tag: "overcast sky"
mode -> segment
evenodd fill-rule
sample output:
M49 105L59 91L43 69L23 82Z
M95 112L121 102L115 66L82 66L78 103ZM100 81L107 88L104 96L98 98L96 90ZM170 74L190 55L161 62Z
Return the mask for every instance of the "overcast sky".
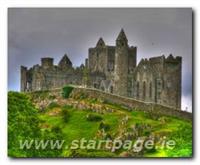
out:
M20 64L29 67L35 64L40 64L40 57L53 57L56 65L61 58L66 52L74 66L79 66L88 55L88 47L94 47L101 36L108 45L115 45L115 40L122 27L124 29L129 41L129 45L138 46L137 59L138 64L142 57L148 58L154 56L159 56L163 54L167 56L171 53L175 56L183 56L182 81L182 109L188 108L191 112L192 100L192 9L188 8L176 9L111 9L32 9L10 8L8 14L8 90L15 90L19 91L20 87Z

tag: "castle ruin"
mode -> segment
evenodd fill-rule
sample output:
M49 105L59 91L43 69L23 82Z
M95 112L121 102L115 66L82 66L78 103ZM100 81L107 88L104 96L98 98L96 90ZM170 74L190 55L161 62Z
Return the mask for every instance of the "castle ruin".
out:
M54 89L63 87L64 85L71 84L94 88L117 95L129 97L146 102L152 102L181 110L181 89L182 57L179 56L175 57L170 54L169 56L165 57L164 55L147 59L143 59L137 64L137 47L129 46L128 41L123 29L122 29L117 37L115 46L107 46L101 37L94 48L89 48L89 53L88 57L85 61L85 65L75 68L69 58L65 54L57 65L54 65L53 58L41 58L41 65L35 65L28 69L27 67L21 66L21 91L23 92Z

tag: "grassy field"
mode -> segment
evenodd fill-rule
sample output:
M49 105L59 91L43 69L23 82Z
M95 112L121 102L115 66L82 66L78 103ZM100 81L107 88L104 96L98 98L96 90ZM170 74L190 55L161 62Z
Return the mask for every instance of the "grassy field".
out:
M86 104L91 104L106 107L107 109L113 111L107 111L103 113L86 108L80 109L67 104L62 105L58 102L54 102L45 107L42 111L37 110L38 127L40 134L39 139L44 137L48 139L60 138L65 140L65 146L70 146L72 141L75 139L79 140L83 138L87 140L93 139L97 141L104 139L111 139L113 140L118 138L124 141L127 139L134 142L138 137L147 138L156 138L159 147L148 150L145 149L138 153L120 148L114 151L109 150L104 148L99 150L83 149L78 149L74 150L67 148L65 148L49 155L46 153L40 152L39 157L192 157L192 122L178 118L147 113L139 110L135 111L131 111L121 106L96 100L90 100L87 98L82 98L77 101ZM164 138L167 140L173 140L177 143L173 149L162 148L158 142L160 138ZM12 146L9 147L12 152L12 157L14 152ZM32 156L38 157L37 153ZM26 158L26 154L25 155L21 156ZM16 102L16 106L20 106ZM13 101L11 105L15 104ZM13 130L9 132L11 134Z

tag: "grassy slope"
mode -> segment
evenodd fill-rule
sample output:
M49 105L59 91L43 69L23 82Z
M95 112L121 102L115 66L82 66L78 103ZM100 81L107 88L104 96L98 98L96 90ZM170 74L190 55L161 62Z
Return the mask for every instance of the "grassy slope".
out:
M110 129L105 133L109 133L113 139L114 139L120 135L124 135L123 131L127 132L131 130L133 133L132 127L137 125L142 126L146 125L151 127L150 129L142 128L141 130L142 134L138 136L146 136L153 135L161 137L165 136L176 141L176 146L173 150L161 149L157 149L150 152L144 152L141 156L150 157L188 157L192 156L192 122L186 120L180 119L173 117L162 116L158 116L155 114L144 113L143 111L129 111L120 105L112 104L95 99L90 99L86 97L80 98L75 101L83 101L88 104L92 104L103 105L115 111L110 113L101 114L94 112L90 110L85 110L75 109L69 106L60 106L59 101L53 105L45 107L42 111L37 111L36 115L38 116L39 121L39 125L40 131L46 135L45 138L52 138L49 136L53 136L55 138L60 137L65 140L65 144L69 145L73 139L79 139L83 138L88 139L99 139L98 134L100 124L103 120L103 122L109 125ZM40 152L40 157L66 157L70 156L81 157L118 157L124 150L120 150L113 153L109 151L104 150L94 151L95 150L90 151L78 150L78 153L72 154L72 151L68 149L63 149L61 153L51 152L50 153L44 152ZM35 108L28 100L24 95L16 92L12 94L8 95L9 99L9 112L15 112L21 115L21 109L26 112ZM29 95L32 102L36 100L40 101L46 99L48 100L55 99L55 97L49 97L48 91L42 93L38 92ZM87 120L87 114L93 114L102 116L102 121L91 121ZM11 136L13 132L17 133L16 131L22 132L26 132L29 127L30 123L23 123L28 128L20 131L20 127L14 130L8 131ZM63 120L63 114L59 112L61 112L63 108L68 110L69 116L67 122ZM9 117L15 121L10 122L9 123L10 128L14 122L18 127L19 123L15 122L17 115L11 117L9 113ZM128 117L128 122L122 126L122 120L126 117ZM15 146L11 146L14 156L17 156L15 152ZM31 116L23 114L24 119L27 119ZM24 102L27 102L28 107L24 107ZM59 128L56 133L55 128ZM27 153L23 153L25 158ZM34 156L38 156L36 152ZM44 138L42 137L36 137L39 138Z
M143 156L152 157L179 157L177 156L186 157L192 155L192 127L191 122L171 117L165 117L166 122L163 124L161 120L153 119L143 112L135 111L130 112L123 108L117 105L112 105L107 103L106 105L111 107L116 110L115 112L102 115L104 122L110 125L110 129L109 133L112 135L116 133L119 129L120 122L124 116L128 116L129 120L126 127L128 128L132 125L137 123L140 124L147 124L152 126L151 134L159 135L163 135L169 137L177 142L177 146L172 150L163 149L159 149L154 152L147 153ZM93 139L98 131L100 121L96 122L87 121L86 119L87 113L92 113L88 110L79 110L71 108L68 108L70 115L69 121L66 124L62 119L62 115L53 116L49 116L48 113L42 113L39 115L42 120L51 127L55 126L59 126L62 128L62 132L64 136L63 139L65 139L67 144L70 144L71 141L75 139L79 139L83 138L88 139ZM110 151L99 151L94 154L96 156L117 156L118 153L111 154ZM63 151L63 156L66 156L67 151ZM56 108L53 108L48 111L52 111ZM98 113L92 112L94 115ZM57 109L61 108L63 107L57 107Z

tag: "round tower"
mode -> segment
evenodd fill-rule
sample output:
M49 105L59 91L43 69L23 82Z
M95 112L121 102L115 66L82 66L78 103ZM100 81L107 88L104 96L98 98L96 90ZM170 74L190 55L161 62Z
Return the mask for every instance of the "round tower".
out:
M122 29L119 34L116 40L115 58L115 62L114 77L114 93L118 95L127 96L128 76L128 41L123 29Z

